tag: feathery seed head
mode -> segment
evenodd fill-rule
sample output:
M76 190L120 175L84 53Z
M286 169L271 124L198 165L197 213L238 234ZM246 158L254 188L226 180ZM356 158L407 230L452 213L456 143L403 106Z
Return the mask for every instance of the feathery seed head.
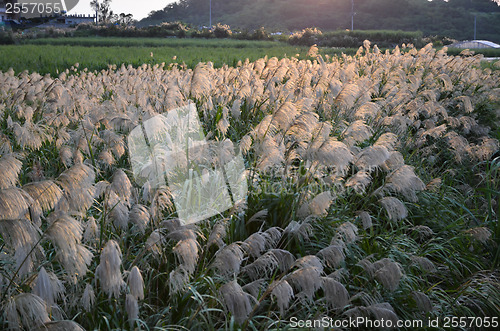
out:
M379 201L386 211L390 220L393 221L398 221L403 219L407 217L408 216L408 212L404 204L399 199L392 197L385 197L380 200Z
M81 301L82 306L85 311L90 312L94 304L95 300L95 296L93 288L90 284L87 284L84 291L82 296Z
M223 285L219 290L223 297L225 305L228 311L231 312L234 317L236 322L241 324L248 316L252 310L252 306L250 300L251 297L250 294L244 292L240 285L239 285L235 279Z
M134 266L130 272L128 278L128 283L130 290L130 294L132 294L137 300L141 300L144 299L144 282L140 271L138 267Z
M286 280L283 279L278 281L273 282L270 286L272 289L271 293L277 300L278 306L280 310L281 315L283 316L286 309L288 309L290 301L294 296L293 288L290 285Z
M100 258L100 262L96 269L96 275L101 287L109 296L111 299L111 296L118 298L125 284L122 278L121 268L122 258L121 250L117 242L113 240L109 240L102 251Z
M329 277L322 277L322 287L325 292L325 297L331 306L336 309L342 309L348 304L349 300L349 294L345 287L339 282Z

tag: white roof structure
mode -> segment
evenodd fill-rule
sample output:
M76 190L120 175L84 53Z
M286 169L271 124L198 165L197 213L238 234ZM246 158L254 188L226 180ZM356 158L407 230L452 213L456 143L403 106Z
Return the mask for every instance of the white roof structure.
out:
M470 48L500 48L500 45L490 41L482 40L473 40L469 41L464 41L455 43L451 45L449 45L449 47L454 48L465 48L463 49Z

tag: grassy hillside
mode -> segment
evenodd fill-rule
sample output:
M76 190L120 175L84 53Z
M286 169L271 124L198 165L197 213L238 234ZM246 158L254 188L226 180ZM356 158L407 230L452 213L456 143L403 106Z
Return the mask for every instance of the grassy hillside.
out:
M500 26L500 6L489 0L478 0L474 1L464 0L445 1L409 0L355 0L354 29L377 29L423 31L425 35L444 35L459 39L471 39L473 35L473 18L477 15L477 30L479 38L500 42L500 36L496 27ZM254 29L262 26L275 29L292 30L313 27L330 30L351 28L351 0L257 0L253 1L241 0L219 0L212 2L212 11L213 23L220 22L235 28ZM164 10L158 11L141 21L140 25L157 24L166 21L182 21L201 26L209 25L209 2L204 0L183 0L177 3L167 6Z

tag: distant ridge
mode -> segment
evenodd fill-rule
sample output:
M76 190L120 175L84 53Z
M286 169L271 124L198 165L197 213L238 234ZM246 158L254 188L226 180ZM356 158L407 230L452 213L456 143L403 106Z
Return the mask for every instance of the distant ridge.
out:
M426 35L443 35L462 40L473 39L474 14L477 20L477 38L500 43L500 36L498 28L500 24L500 7L492 0L454 0L447 2L440 0L429 1L425 0L354 0L354 29L372 30L377 29L414 31L419 30ZM324 30L351 29L351 0L212 0L212 24L219 22L230 25L234 29L255 29L262 26L268 29L287 31L299 30L308 27L317 27ZM180 21L198 26L209 26L209 0L181 0L153 13L138 23L139 26L155 25L164 22Z

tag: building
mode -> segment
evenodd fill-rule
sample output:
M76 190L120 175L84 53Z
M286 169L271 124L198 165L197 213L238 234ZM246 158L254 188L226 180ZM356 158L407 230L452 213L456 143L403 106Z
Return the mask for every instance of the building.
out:
M11 4L19 2L16 0L0 0L0 22L6 21L9 20L15 20L15 21L19 20L21 14L7 13L7 3L11 3Z
M62 17L64 20L64 24L69 25L77 25L83 23L95 23L95 16L91 16L90 14L87 16L83 15L66 15Z

